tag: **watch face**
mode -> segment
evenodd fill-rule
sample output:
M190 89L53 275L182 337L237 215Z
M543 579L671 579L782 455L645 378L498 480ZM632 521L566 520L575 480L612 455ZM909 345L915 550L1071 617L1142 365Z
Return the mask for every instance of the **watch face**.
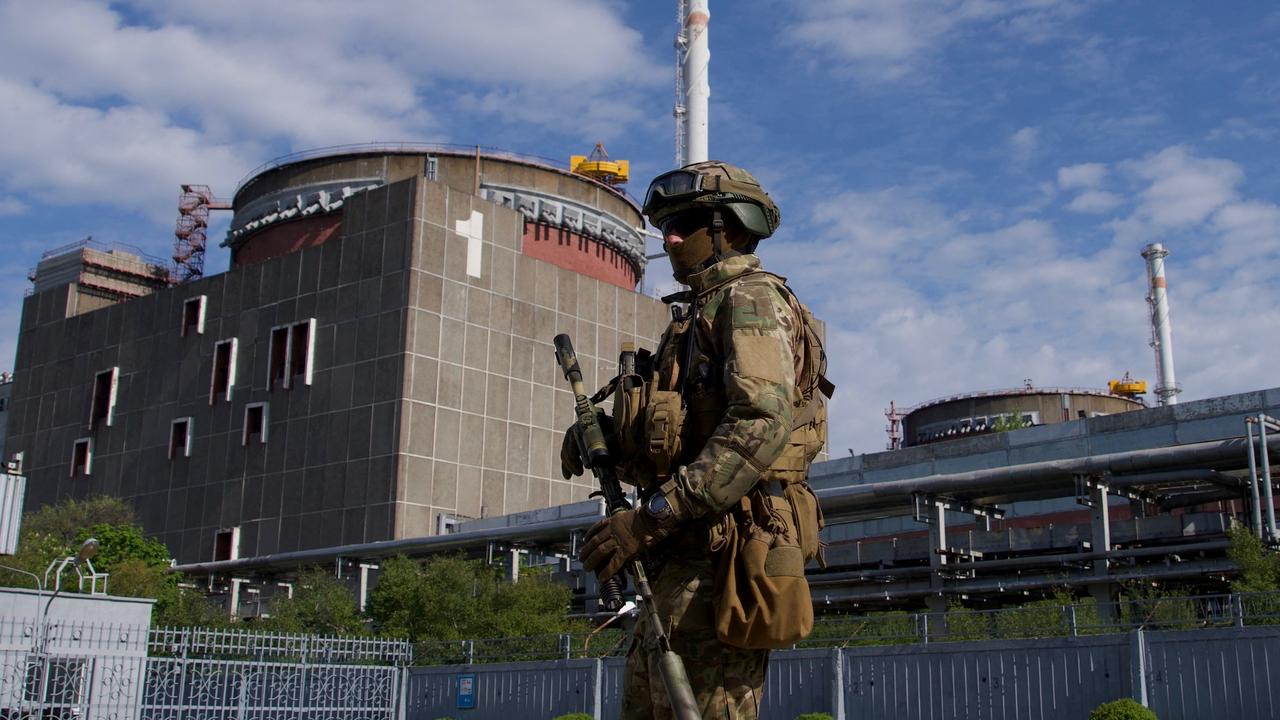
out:
M657 494L650 498L647 504L647 509L650 514L661 518L671 511L665 496L661 494Z

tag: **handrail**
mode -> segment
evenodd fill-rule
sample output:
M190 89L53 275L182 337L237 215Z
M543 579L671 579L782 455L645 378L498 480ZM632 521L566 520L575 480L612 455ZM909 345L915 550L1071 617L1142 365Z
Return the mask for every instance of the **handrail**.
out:
M345 154L385 152L406 154L411 153L429 153L438 152L458 155L473 154L478 150L486 157L516 161L567 174L571 173L563 163L548 157L533 154L517 152L490 146L469 145L453 143L403 142L371 142L329 146L298 151L271 159L248 172L237 184L233 197L255 178L266 171L297 162ZM586 181L593 182L636 201L630 194L623 190L609 186L586 176L581 176Z

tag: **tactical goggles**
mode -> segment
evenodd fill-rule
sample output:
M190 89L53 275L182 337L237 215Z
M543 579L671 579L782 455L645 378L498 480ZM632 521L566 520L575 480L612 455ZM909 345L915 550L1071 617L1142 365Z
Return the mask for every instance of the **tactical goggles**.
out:
M655 178L649 186L644 203L644 208L652 208L655 203L664 203L673 200L694 197L704 194L704 175L692 171L680 169L666 173ZM707 188L705 192L712 192L713 188Z
M664 238L670 235L675 235L682 238L686 238L701 229L710 227L712 223L712 213L706 208L696 208L675 213L661 220L658 226Z

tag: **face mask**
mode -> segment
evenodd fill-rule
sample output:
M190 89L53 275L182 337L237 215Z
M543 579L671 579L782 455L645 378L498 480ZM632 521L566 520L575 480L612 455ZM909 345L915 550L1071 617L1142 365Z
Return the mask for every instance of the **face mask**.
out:
M711 232L709 228L704 227L687 236L676 246L667 245L664 240L664 247L672 266L673 274L676 280L683 282L689 275L702 269L706 260L712 256L712 247Z

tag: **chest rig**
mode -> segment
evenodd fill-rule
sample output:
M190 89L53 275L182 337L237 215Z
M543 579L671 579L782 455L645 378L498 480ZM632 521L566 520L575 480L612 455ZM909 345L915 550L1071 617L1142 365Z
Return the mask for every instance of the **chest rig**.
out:
M757 269L696 293L687 291L662 298L671 306L672 319L655 353L624 346L620 358L620 374L595 395L598 402L613 394L613 412L619 455L624 460L619 469L620 478L644 490L663 484L681 465L691 464L724 417L728 404L723 377L725 359L713 332L713 321L734 282L769 283L785 298L799 324L792 336L796 357L795 375L799 392L787 447L760 480L762 484L774 482L781 486L804 481L810 464L822 448L826 435L826 411L824 397L831 397L835 387L825 378L826 358L814 317L787 287L783 278Z

